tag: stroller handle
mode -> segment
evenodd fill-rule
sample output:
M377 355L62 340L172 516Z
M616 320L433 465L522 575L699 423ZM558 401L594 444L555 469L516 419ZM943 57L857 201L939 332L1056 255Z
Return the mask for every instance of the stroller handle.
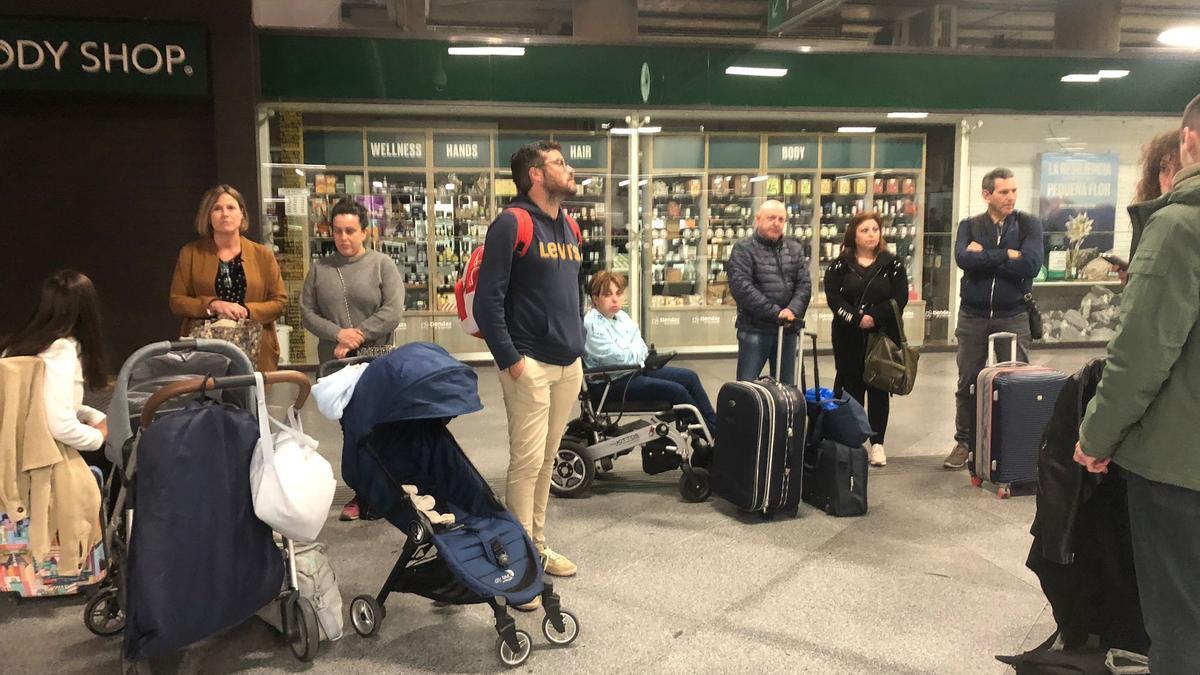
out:
M253 375L237 375L225 377L198 377L171 383L158 390L148 399L143 408L140 420L143 428L150 424L158 407L167 400L179 396L201 391L255 386L256 382ZM262 373L265 384L289 383L297 385L299 389L294 406L298 410L302 408L308 397L311 387L308 377L304 374L297 371L284 370Z
M322 378L344 368L354 365L364 363L369 363L375 360L377 356L357 356L341 359L335 359L319 364L317 375L318 379Z

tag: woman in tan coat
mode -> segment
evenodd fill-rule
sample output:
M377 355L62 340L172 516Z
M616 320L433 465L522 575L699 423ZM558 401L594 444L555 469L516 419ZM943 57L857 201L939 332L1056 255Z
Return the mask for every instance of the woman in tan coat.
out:
M211 319L251 320L263 324L263 331L258 367L263 372L277 370L280 350L273 323L282 315L288 298L278 265L271 250L242 236L248 228L248 215L244 199L236 189L227 185L219 185L206 192L194 223L200 237L180 250L170 289L170 308L173 314L182 318L181 335L189 335L196 321Z

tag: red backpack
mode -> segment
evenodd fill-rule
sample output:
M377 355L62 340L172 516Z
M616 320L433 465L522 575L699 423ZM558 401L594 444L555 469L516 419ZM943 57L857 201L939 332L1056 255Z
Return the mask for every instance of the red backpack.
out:
M464 331L475 337L483 337L474 316L473 302L478 283L478 279L483 260L484 246L479 246L472 251L464 268L463 273L455 285L455 295L460 324ZM504 210L515 217L517 225L517 233L514 245L514 255L521 257L525 255L532 244L534 225L530 213L524 208L517 206L510 206ZM582 244L581 232L575 220L564 211L564 217L571 229L578 243Z

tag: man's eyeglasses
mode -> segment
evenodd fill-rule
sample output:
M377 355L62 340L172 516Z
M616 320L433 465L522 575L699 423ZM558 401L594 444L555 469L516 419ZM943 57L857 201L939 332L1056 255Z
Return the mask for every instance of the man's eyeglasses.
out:
M558 159L545 161L541 162L538 166L540 167L544 167L548 164L552 164L564 169L568 168L570 166L563 157Z

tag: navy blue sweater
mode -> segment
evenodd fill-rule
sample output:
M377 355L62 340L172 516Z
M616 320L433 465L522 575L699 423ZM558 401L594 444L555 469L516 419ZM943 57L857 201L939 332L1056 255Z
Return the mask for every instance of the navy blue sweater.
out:
M509 203L529 211L534 224L533 241L523 257L514 252L517 230L516 217L504 211L488 228L473 309L481 332L498 366L506 370L526 355L540 362L561 366L568 366L584 354L584 333L581 315L579 288L581 261L580 243L567 223L561 209L557 219L552 218L522 194Z

